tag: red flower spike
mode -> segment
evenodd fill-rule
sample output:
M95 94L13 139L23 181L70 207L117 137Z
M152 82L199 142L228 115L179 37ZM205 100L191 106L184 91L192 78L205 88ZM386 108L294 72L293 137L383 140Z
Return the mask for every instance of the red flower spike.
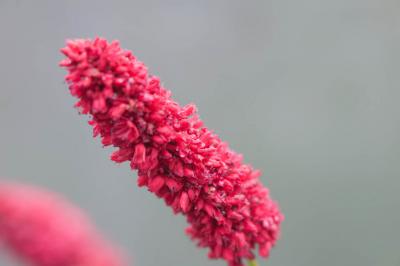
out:
M119 251L101 238L84 213L57 195L47 191L30 186L0 182L0 240L12 251L31 265L40 266L127 266Z
M242 259L254 259L253 249L258 245L262 256L268 256L270 250L278 238L280 224L283 218L276 203L270 199L268 191L259 180L259 172L248 165L242 163L242 156L233 151L214 134L204 126L196 113L196 107L192 104L182 107L171 99L171 93L163 87L157 77L149 75L144 64L136 59L130 51L123 50L116 41L109 43L105 39L97 38L93 40L80 40L69 41L66 47L61 50L67 58L60 63L70 73L65 77L72 95L78 98L77 105L82 113L91 115L91 124L100 136L104 145L112 145L120 150L113 154L112 159L117 162L130 161L132 169L138 169L138 186L144 186L161 198L176 212L186 215L189 227L186 231L199 245L210 249L209 258L224 258L230 266L243 266Z

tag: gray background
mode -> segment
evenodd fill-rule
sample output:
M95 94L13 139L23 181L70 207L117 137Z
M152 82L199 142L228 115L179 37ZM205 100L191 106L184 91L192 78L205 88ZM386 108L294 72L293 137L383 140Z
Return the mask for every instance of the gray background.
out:
M273 197L279 201L286 218L282 228L282 239L272 253L270 260L260 264L281 266L400 265L400 194L400 109L399 105L400 63L400 4L399 0L208 1L45 1L0 0L0 176L41 185L62 193L89 212L98 225L109 237L123 246L138 266L181 265L199 266L226 265L220 261L208 261L205 250L198 250L183 233L185 222L183 217L174 215L163 203L145 190L136 187L136 174L130 171L128 165L118 166L109 160L110 149L103 149L98 140L94 141L85 117L78 115L63 79L65 72L56 65L62 57L58 51L66 38L102 36L120 40L123 47L130 49L158 75L180 103L196 102L203 120L236 150L245 154L246 161L263 170L263 182L270 187ZM13 265L4 253L0 265Z

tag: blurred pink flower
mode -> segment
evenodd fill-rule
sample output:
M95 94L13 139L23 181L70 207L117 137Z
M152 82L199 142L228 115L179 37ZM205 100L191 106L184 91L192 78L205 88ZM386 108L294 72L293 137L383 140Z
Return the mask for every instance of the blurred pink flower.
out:
M224 258L230 266L241 266L243 258L254 259L253 249L258 245L260 255L266 258L279 235L279 227L283 217L276 203L270 199L268 191L259 180L260 171L253 170L250 165L242 164L242 156L233 151L203 124L196 113L196 107L192 104L182 107L172 100L170 91L162 87L158 78L148 74L146 66L135 58L130 51L121 49L118 42L109 43L103 39L97 38L93 40L76 40L67 42L67 46L61 50L68 57L59 64L67 69L69 73L66 77L72 95L78 98L76 105L83 114L90 114L95 137L100 135L105 146L113 145L118 148L111 156L112 160L119 163L129 161L132 169L138 170L138 186L147 186L150 191L164 199L167 205L171 206L175 213L184 213L190 225L186 232L201 246L210 248L209 258Z
M18 184L0 182L0 239L13 253L27 262L37 266L121 266L126 265L121 253L110 244L103 240L82 211L55 194L35 187Z

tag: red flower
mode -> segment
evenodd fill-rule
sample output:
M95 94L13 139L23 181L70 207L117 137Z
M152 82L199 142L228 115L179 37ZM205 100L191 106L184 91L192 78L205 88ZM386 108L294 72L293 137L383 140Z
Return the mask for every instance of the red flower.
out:
M120 253L113 247L102 239L92 226L87 217L80 210L68 203L57 195L43 190L28 186L8 183L0 183L0 239L18 256L37 266L121 266L126 265Z
M111 159L119 163L129 161L132 169L138 170L138 186L147 186L149 190L165 200L166 204L172 207L175 213L184 213L190 225L186 232L201 246L210 248L209 258L224 258L232 266L241 266L243 258L254 259L253 249L258 245L260 255L266 257L279 236L279 224L284 219L276 204L269 198L268 189L264 187L258 179L259 173L250 166L242 163L242 156L233 151L203 124L196 113L196 107L192 104L182 107L170 98L171 92L162 87L158 78L149 74L144 64L136 59L130 51L121 49L118 42L109 43L103 39L98 38L93 41L89 40L68 41L66 47L61 50L67 57L59 64L67 69L69 73L66 77L72 95L78 98L76 105L82 113L92 115L90 123L94 129L94 136L100 135L105 146L112 145L118 149L111 155Z

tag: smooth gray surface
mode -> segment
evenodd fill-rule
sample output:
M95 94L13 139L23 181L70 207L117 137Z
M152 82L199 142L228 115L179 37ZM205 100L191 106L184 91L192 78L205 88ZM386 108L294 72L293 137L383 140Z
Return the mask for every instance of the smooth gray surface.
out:
M197 266L226 265L222 262L208 261L205 250L198 250L183 233L185 222L182 216L175 217L163 203L145 190L136 187L136 176L127 165L119 166L109 160L110 149L102 149L98 140L94 141L85 117L78 115L63 79L65 72L57 66L61 56L58 51L66 38L102 36L112 39L120 39L123 47L130 49L158 75L180 103L196 102L203 120L235 149L245 155L246 161L263 170L263 180L286 215L281 240L268 261L261 264L279 266L400 265L400 194L400 89L400 1L394 0L279 1L46 1L0 0L0 175L12 179L39 184L63 193L90 213L101 229L128 251L137 266L184 265ZM13 265L2 261L0 265Z

